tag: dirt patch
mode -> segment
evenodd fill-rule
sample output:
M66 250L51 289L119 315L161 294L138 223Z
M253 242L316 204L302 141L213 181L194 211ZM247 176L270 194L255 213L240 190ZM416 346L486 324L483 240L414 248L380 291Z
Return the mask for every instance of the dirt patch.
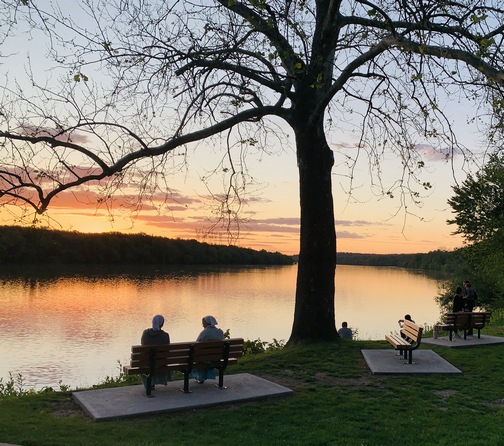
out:
M54 401L51 404L50 410L53 415L60 418L69 417L84 416L84 413L78 404L74 401L72 397L68 397L63 400Z
M434 393L435 395L443 399L447 399L447 398L457 394L460 392L456 390L452 390L446 389L448 390L434 391Z
M293 390L313 387L321 384L336 387L347 387L351 386L358 387L368 385L373 381L370 376L356 377L337 377L323 372L317 373L313 376L314 381L307 381L294 377L292 371L286 370L283 376L262 374L260 376L267 380L289 388Z

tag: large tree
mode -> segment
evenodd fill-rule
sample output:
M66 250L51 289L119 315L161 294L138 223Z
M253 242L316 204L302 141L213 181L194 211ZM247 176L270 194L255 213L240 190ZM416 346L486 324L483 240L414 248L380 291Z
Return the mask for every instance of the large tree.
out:
M469 175L461 184L453 187L453 195L448 201L455 216L447 222L458 227L454 232L462 235L468 245L461 251L464 255L462 265L468 269L473 283L477 283L478 293L482 298L479 302L488 307L504 307L504 278L502 274L504 266L504 252L502 248L504 241L504 157L502 153L492 153L482 168L473 175ZM467 271L462 271L467 275Z
M34 61L27 70L31 80L30 93L8 76L2 92L1 125L0 195L3 204L12 204L43 213L58 194L86 184L107 184L103 202L126 181L126 174L139 179L139 196L143 196L149 185L161 186L175 159L189 147L204 150L206 145L196 143L221 136L230 161L241 152L235 148L257 143L265 146L285 128L291 129L295 137L301 213L299 262L294 320L290 343L324 340L336 337L334 305L336 246L331 176L334 160L326 135L340 129L357 131L355 160L361 150L368 152L379 177L380 157L393 152L404 165L395 183L383 192L393 197L410 192L414 203L428 183L415 183L415 173L425 165L414 143L429 141L444 149L447 159L457 147L450 117L444 113L447 100L464 95L474 101L474 111L489 114L502 103L504 13L500 1L378 0L208 0L184 1L84 0L80 3L55 1L52 9L45 9L46 2L34 0L3 0L3 63L9 63L8 37L24 27L18 36L49 37L49 59L66 72L59 78L53 69L47 82ZM245 177L240 158L225 168L231 175L230 189L222 196L223 214L232 219L242 202L232 200L243 184L231 181Z
M458 225L455 234L462 234L467 241L474 243L485 241L504 231L504 158L502 154L495 153L490 155L488 161L475 175L469 174L461 184L453 187L453 196L447 201L456 216L452 219L448 220L448 224Z

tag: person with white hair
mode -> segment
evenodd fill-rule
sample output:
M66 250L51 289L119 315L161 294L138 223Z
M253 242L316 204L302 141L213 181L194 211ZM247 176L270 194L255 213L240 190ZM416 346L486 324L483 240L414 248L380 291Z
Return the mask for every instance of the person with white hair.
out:
M204 328L198 336L197 339L198 342L202 342L216 340L224 340L224 334L221 329L216 327L217 321L214 317L209 315L202 318L202 324ZM216 379L215 368L209 368L207 369L194 369L191 375L199 384L203 384L205 380L210 379Z

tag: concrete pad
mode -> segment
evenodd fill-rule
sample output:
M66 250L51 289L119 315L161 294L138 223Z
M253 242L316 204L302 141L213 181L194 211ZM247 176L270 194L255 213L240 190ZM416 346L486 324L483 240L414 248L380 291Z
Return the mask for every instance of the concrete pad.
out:
M481 335L479 339L477 335L473 336L468 336L465 341L462 334L460 339L454 336L452 341L449 340L449 336L443 336L436 339L430 338L422 338L422 344L426 344L446 347L451 348L462 348L480 346L484 345L503 344L504 342L504 337L488 336Z
M461 374L462 372L447 361L431 350L417 350L413 351L413 364L408 364L408 362L393 349L374 349L370 350L361 350L367 364L373 374Z
M93 420L98 421L160 413L192 409L228 403L234 403L292 394L292 390L251 374L244 373L224 376L224 390L216 387L217 380L207 380L203 385L190 381L190 387L191 393L184 393L179 390L183 388L183 380L169 382L167 386L157 385L153 392L154 398L146 398L144 386L140 385L101 389L78 391L72 394L73 398Z

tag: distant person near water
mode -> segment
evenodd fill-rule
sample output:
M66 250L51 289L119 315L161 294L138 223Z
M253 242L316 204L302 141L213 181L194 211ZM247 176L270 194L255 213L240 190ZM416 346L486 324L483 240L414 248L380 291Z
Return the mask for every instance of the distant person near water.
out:
M338 331L339 336L343 339L346 340L352 340L353 338L353 333L351 329L349 328L348 327L348 323L346 322L342 322L342 326Z
M200 342L216 340L224 340L224 334L221 329L216 327L218 324L216 319L212 316L206 316L202 318L202 324L204 328L197 337L197 341ZM206 379L216 379L215 368L210 368L208 369L194 369L191 374L191 375L199 384L203 384Z
M170 344L170 337L168 333L162 330L165 321L163 316L158 314L153 317L152 322L152 327L144 330L141 337L141 345L157 345ZM151 382L152 389L157 384L167 385L167 381L171 381L171 373L169 372L163 375L153 376ZM141 375L142 382L147 391L147 375Z

